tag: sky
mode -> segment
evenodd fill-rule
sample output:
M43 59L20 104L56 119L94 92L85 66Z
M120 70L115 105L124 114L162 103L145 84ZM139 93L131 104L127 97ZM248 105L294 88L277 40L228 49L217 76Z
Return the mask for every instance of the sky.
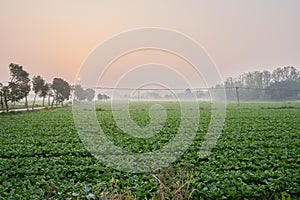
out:
M300 69L300 0L189 0L185 1L179 0L85 0L28 0L24 1L14 0L0 0L0 81L5 82L9 79L8 68L9 63L19 63L32 75L40 75L50 82L55 77L63 78L72 84L76 80L76 76L85 60L96 47L109 38L122 32L143 27L158 27L170 29L180 32L194 39L203 47L218 67L223 79L230 76L234 77L244 72L259 70L272 70L278 67L293 66ZM119 67L115 67L110 76L121 72L122 62Z

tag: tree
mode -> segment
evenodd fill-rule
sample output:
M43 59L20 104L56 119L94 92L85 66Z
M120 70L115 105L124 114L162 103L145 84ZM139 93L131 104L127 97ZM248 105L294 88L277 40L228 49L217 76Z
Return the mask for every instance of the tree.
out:
M29 82L30 82L30 79L29 81L28 83L21 86L21 90L24 92L25 96L25 105L27 109L28 110L29 110L28 105L28 98L27 100L28 95L31 90L31 87Z
M13 102L18 101L22 99L27 96L30 91L30 84L29 73L26 72L23 68L23 66L18 65L20 64L15 64L11 63L9 66L10 71L11 79L9 83L10 87L12 90L12 96L13 96L12 100Z
M50 82L49 84L49 90L47 96L48 94L48 106L52 105L51 104L51 97L54 98L54 96L52 86Z
M76 97L78 101L81 101L86 99L86 95L84 90L81 85L75 85L74 90L75 99Z
M191 90L192 89L187 88L185 91L186 96L187 95L190 95L192 93Z
M263 88L266 88L270 86L271 80L271 73L268 71L264 70L262 73L262 80Z
M27 97L30 91L30 84L29 73L26 72L23 68L24 67L17 64L12 63L9 65L10 75L11 77L9 82L7 86L2 86L3 101L5 105L7 113L9 109L8 107L8 103L9 101L13 102L17 102L24 98L26 99L26 103L25 104L28 110L28 104Z
M192 92L190 88L186 88L188 89L185 89L185 98L191 98L192 96Z
M59 102L60 103L63 105L63 101L69 99L71 92L71 87L68 82L60 78L54 78L52 84L52 88L54 92L54 99L53 99L51 107L53 107L54 101L55 100L56 102L56 106Z
M234 95L234 90L229 90L230 88L239 87L239 96L243 99L249 100L260 99L266 99L271 97L273 99L283 99L296 98L299 87L297 83L300 83L300 71L292 66L285 66L287 67L278 68L270 72L265 70L261 72L260 71L250 72L245 73L234 79L230 77L226 79L224 85L226 89L226 95L228 99L233 99Z
M300 82L288 79L280 82L275 82L271 84L267 91L268 95L274 100L291 99L299 99L300 91Z
M36 97L40 92L41 94L42 89L45 84L45 81L41 76L37 75L39 76L34 76L32 80L33 88L32 88L35 94L32 106L32 110L34 110L35 103L36 99Z
M85 90L83 89L81 85L75 85L74 89L74 93L75 97L78 101L82 101L86 99L89 101L92 101L94 99L95 95L95 90L91 89L92 88L88 88Z
M204 95L206 95L204 91L198 90L196 92L196 97L198 98L202 98L206 96Z
M262 72L256 71L252 73L253 75L253 80L255 89L256 88L262 89L263 87L263 76Z
M106 100L110 98L108 95L99 93L97 96L98 98L98 100Z
M97 96L98 100L102 100L103 98L103 96L100 92Z
M44 106L44 102L46 97L49 93L51 85L50 83L44 83L42 87L41 86L41 90L39 96L43 98L42 106Z
M282 70L283 80L288 80L297 81L298 78L300 74L299 73L296 68L295 68L292 66L286 66L285 68L284 66Z
M9 86L3 86L2 88L3 100L6 110L6 112L9 112L8 102L10 99L10 91Z
M84 91L86 92L84 92L86 97L88 101L92 101L94 99L95 95L95 90L89 88Z
M273 82L278 82L283 81L283 76L284 78L283 71L281 68L279 68L275 69L272 73L272 78Z

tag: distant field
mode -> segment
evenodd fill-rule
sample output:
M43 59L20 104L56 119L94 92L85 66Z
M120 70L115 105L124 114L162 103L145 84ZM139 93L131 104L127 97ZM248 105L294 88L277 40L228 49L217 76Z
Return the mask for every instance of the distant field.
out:
M282 192L285 196L291 195L292 199L300 199L300 147L300 103L242 103L239 107L235 104L228 104L224 130L209 158L200 158L197 153L208 127L210 116L210 104L206 103L200 104L200 126L193 144L189 148L181 157L168 168L149 174L136 174L121 172L105 166L92 156L85 148L78 135L73 121L72 108L68 107L32 112L0 114L0 199L89 199L94 195L98 198L102 196L108 199L162 199L162 194L165 199L178 198L187 199L281 199ZM178 104L164 102L164 106L168 115L167 120L162 130L151 138L145 139L138 139L123 133L115 124L109 103L99 104L96 107L99 122L105 133L114 144L129 151L141 153L156 150L167 144L169 139L175 135L180 122L180 108ZM130 114L133 120L140 126L146 126L150 120L148 113L151 103L138 103L130 104Z

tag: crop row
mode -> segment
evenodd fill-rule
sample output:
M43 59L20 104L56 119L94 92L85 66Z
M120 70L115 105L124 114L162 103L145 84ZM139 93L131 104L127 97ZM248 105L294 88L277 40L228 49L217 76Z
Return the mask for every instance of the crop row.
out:
M209 104L200 104L200 122L196 137L185 153L168 168L151 173L139 174L121 172L106 166L91 155L85 148L77 134L72 115L71 108L67 107L53 110L48 110L17 114L4 114L0 116L0 137L1 141L0 156L0 199L42 199L50 196L54 199L74 198L78 194L84 194L88 187L90 192L99 197L104 195L123 194L140 199L158 198L162 191L156 177L167 187L165 196L171 198L174 193L168 193L167 188L177 190L175 185L190 186L182 189L182 196L186 193L193 199L268 199L278 196L283 192L289 194L294 198L300 198L300 176L299 172L300 156L299 141L300 125L300 113L299 104L285 104L256 104L228 105L227 114L223 132L211 154L206 158L201 158L198 154L203 138L207 130L210 118ZM115 145L132 152L141 153L160 149L171 139L176 136L180 122L180 112L178 105L170 103L162 103L166 108L167 118L162 129L150 138L136 138L123 132L121 128L117 126L109 105L97 105L97 115L99 123L106 135ZM140 126L147 126L151 120L148 113L151 103L132 103L130 113L133 120ZM189 116L193 117L192 110Z

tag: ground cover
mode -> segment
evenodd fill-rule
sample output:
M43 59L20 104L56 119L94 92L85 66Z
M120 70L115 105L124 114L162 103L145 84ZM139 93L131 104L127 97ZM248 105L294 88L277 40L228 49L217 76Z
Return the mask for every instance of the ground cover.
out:
M296 199L300 197L300 176L299 172L300 156L299 141L300 125L300 103L244 103L239 106L229 103L223 132L210 156L206 158L200 158L197 153L208 127L210 116L210 104L204 103L199 105L200 119L198 133L193 143L183 155L169 167L158 171L145 174L126 173L115 170L106 166L92 156L85 148L77 134L73 120L71 107L67 107L50 110L43 110L32 112L0 114L0 199L90 199L103 197L114 199L176 199L271 199L281 198L282 193ZM96 109L100 125L113 143L129 151L140 153L156 150L167 144L170 139L176 135L180 118L179 104L169 103L162 103L168 115L167 120L162 130L149 139L138 139L123 133L115 124L109 104L97 104ZM130 108L130 114L133 120L140 126L145 126L150 120L148 113L151 103L131 103Z

